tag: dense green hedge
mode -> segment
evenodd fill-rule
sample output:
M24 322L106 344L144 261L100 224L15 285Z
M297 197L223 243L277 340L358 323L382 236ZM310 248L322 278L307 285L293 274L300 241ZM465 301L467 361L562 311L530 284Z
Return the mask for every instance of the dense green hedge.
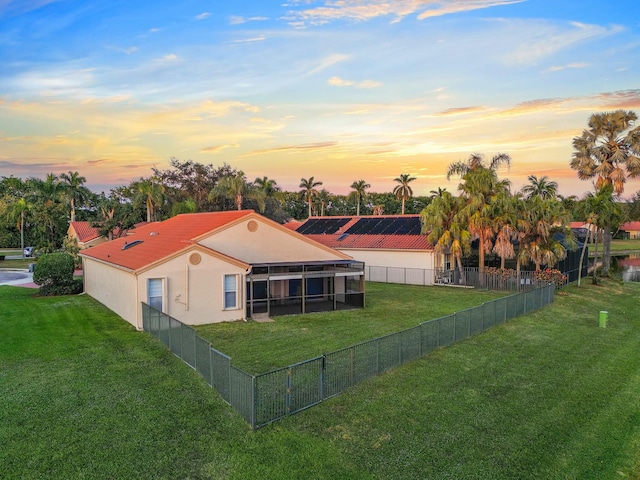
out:
M35 265L33 277L34 283L40 286L39 294L49 296L76 294L82 292L82 282L73 280L75 265L72 255L58 252L58 253L45 254L40 257Z

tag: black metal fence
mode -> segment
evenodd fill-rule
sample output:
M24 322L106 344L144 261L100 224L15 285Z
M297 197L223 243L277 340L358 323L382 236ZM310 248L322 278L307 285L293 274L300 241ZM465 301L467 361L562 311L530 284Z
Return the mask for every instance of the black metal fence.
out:
M478 306L443 317L427 321L408 329L361 343L283 368L259 375L251 375L232 365L230 357L212 348L209 342L199 337L193 329L143 303L143 325L145 330L160 340L175 354L200 373L205 380L255 429L259 428L324 401L359 383L438 349L465 339L518 316L535 311L553 302L555 286L550 284L536 289L490 301Z

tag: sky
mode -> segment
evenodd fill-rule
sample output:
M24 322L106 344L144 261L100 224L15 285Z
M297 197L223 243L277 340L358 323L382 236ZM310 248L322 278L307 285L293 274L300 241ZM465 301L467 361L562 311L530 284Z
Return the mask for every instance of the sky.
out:
M169 169L171 158L221 166L226 163L244 172L249 180L267 175L285 190L297 192L301 179L312 177L333 194L347 194L353 181L366 180L372 192L390 192L403 172L417 177L411 184L416 195L427 195L441 187L456 193L460 178L446 179L447 166L474 153L511 155L511 167L499 169L500 178L511 179L513 191L521 189L530 174L558 182L560 194L582 196L593 188L591 181L581 181L570 167L572 139L586 129L590 114L618 109L633 110L640 116L640 2L634 0L295 0L174 1L0 0L0 176L43 177L78 170L92 190L105 192L152 174L152 168ZM640 179L628 182L623 196L630 199L640 188Z

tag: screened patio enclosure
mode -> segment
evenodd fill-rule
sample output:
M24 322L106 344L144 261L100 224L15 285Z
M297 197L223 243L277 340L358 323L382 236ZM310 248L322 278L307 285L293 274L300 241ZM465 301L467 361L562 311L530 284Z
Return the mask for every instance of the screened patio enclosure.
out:
M253 265L251 273L246 276L246 317L251 318L264 315L271 316L363 308L365 303L364 263L347 260L344 261Z

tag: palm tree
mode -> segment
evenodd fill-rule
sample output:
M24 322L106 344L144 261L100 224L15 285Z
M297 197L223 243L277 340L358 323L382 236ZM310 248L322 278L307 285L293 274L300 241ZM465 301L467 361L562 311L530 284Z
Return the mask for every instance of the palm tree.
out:
M493 252L499 256L501 260L501 269L505 269L505 260L515 258L515 251L513 241L517 239L518 235L517 225L518 221L518 212L523 211L519 208L519 204L522 200L520 195L512 195L508 192L501 192L496 198L492 206L492 215L494 219L494 226L495 242L493 248Z
M557 198L558 183L554 181L549 181L547 176L543 176L540 178L534 175L529 175L528 178L529 184L522 187L521 192L528 198L536 195L545 198Z
M352 190L350 197L354 198L357 206L357 211L356 216L360 216L360 206L361 202L366 198L366 189L370 188L370 184L366 183L365 181L361 179L352 183L350 187Z
M24 230L25 218L26 212L30 210L31 206L24 197L17 200L12 206L10 212L10 217L17 221L16 226L20 232L21 242L22 258L24 261Z
M281 191L280 187L278 186L276 181L267 177L266 175L261 178L256 178L254 182L255 187L264 192L265 198L274 197Z
M604 184L611 184L616 195L621 195L624 191L624 185L628 178L635 178L640 176L640 126L633 128L638 116L633 111L616 110L616 111L593 114L589 119L588 126L581 135L573 139L574 152L570 164L571 168L577 171L578 177L583 180L596 178L595 187L597 192ZM603 270L608 272L610 265L611 225L605 225L603 235Z
M619 222L622 217L622 211L621 206L613 199L613 186L610 184L604 184L597 190L596 194L589 192L581 202L579 202L575 210L577 217L583 219L588 224L591 235L595 232L595 252L593 274L593 284L597 283L598 243L598 236L597 232L607 225ZM578 286L580 286L581 271L587 242L585 240L581 254L579 267Z
M83 185L86 183L86 178L80 175L78 171L74 172L69 171L68 174L63 172L60 176L65 194L68 197L71 210L70 221L75 222L75 208L78 202L82 201L88 196L88 192Z
M324 216L325 214L325 208L329 203L331 199L331 195L330 192L325 189L321 189L318 193L316 197L320 205L320 216Z
M438 187L437 190L431 190L430 193L430 198L434 198L439 196L439 197L443 196L444 192L448 191L444 188Z
M134 201L146 204L147 222L151 222L156 221L156 209L164 201L164 187L154 176L147 179L140 179L140 181L136 183L136 191Z
M394 181L399 183L399 185L396 185L393 190L393 194L397 196L395 197L402 202L402 208L401 213L404 214L405 212L405 202L410 199L413 195L413 191L409 184L409 183L417 179L415 177L411 177L410 174L401 174L400 176L394 179Z
M316 187L321 186L323 182L315 181L313 176L308 179L301 178L301 181L298 188L302 188L299 193L301 194L308 204L308 216L311 217L312 213L312 203L313 199L318 193Z
M566 250L561 240L554 235L558 231L562 231L567 224L569 218L561 203L555 199L547 199L537 196L533 196L525 201L524 206L518 226L519 234L519 244L518 261L522 263L534 262L537 272L543 264L551 267L561 260L566 257Z
M511 157L507 154L499 153L492 158L488 165L485 164L484 155L480 153L472 153L466 161L460 161L450 164L447 171L447 180L449 180L451 176L456 175L462 177L471 170L474 170L480 168L486 168L495 171L500 166L505 163L510 167Z
M465 207L460 213L466 220L470 232L479 239L479 273L484 273L485 254L491 251L492 241L494 234L494 224L491 209L491 204L496 195L508 190L510 182L506 180L499 180L496 171L499 166L504 163L510 165L511 159L509 155L500 153L494 156L487 166L481 153L474 153L465 161L460 161L449 165L447 172L447 180L453 175L459 175L463 181L458 188L462 191L467 203ZM481 282L484 277L480 275Z
M439 254L450 253L454 256L454 269L458 266L462 278L463 274L462 256L470 250L471 234L466 228L465 222L461 221L459 213L465 207L466 203L462 197L454 197L448 192L444 192L441 196L437 197L426 207L421 211L422 232L427 234L427 240L433 245Z
M238 171L237 173L223 176L218 183L211 191L209 195L210 200L215 197L223 197L233 199L238 210L242 209L243 202L245 198L255 200L258 204L260 211L263 212L265 207L265 195L264 191L257 188L252 184L247 182L243 171Z

